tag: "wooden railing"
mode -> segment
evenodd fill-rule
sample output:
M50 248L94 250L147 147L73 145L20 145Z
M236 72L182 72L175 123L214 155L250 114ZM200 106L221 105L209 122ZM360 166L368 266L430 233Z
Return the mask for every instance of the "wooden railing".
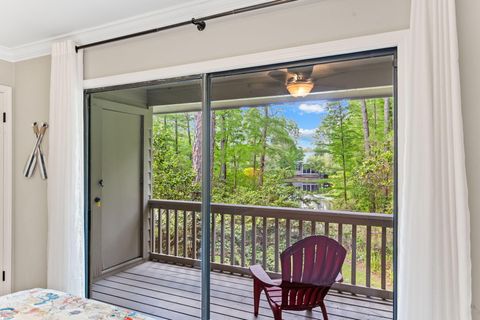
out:
M378 297L385 299L392 299L393 249L393 219L392 215L303 209L223 204L212 204L211 248L212 269L241 274L249 274L248 266L259 263L273 276L279 276L280 253L292 244L306 236L320 234L337 239L349 252L342 271L345 279L344 283L334 285L337 290ZM198 265L201 254L200 249L201 221L200 202L160 200L149 201L151 225L150 234L151 259L191 266Z

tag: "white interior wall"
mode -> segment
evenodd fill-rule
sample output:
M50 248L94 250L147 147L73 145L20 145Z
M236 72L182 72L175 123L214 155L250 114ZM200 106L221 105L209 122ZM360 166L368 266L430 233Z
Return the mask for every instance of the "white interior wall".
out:
M13 282L14 291L35 287L46 287L47 235L47 197L46 192L47 182L40 179L38 172L30 180L23 177L24 164L32 150L35 139L31 126L33 122L48 121L50 76L50 56L15 63L14 103L14 185L14 226L13 235L14 239ZM48 151L48 130L42 146L46 155Z
M207 28L201 33L192 25L152 35L88 49L85 53L85 78L87 79L169 66L178 65L271 50L335 40L408 28L410 0L302 0L298 2L256 12L227 17L207 22Z
M0 60L0 84L8 86L13 86L14 84L15 73L14 70L14 63L11 63L6 61Z

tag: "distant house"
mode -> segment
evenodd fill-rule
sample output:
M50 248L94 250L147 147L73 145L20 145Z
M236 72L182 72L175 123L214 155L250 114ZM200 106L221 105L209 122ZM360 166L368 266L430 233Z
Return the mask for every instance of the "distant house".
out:
M297 164L295 174L296 177L303 177L323 179L328 179L328 174L324 173L321 173L316 170L311 168L307 165L306 166L303 162L299 161Z

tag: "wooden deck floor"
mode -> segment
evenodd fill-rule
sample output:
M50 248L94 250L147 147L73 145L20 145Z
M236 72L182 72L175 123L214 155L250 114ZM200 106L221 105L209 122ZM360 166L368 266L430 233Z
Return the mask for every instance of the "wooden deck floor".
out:
M192 268L154 262L147 262L140 265L101 280L92 285L92 298L97 300L135 310L159 319L198 319L200 315L200 270ZM250 278L221 273L211 272L211 320L236 319L256 319L260 320L273 319L271 311L263 295L261 301L260 314L257 319L253 315L252 282ZM392 302L346 294L342 294L332 291L327 297L327 307L331 320L348 319L362 320L370 319L379 320L392 319ZM312 312L300 312L286 311L283 316L284 320L308 320L322 319L320 309Z

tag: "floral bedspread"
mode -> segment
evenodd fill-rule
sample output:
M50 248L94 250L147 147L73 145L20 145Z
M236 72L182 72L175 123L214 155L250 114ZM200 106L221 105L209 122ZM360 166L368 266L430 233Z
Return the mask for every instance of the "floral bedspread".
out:
M136 312L92 300L82 298L54 290L46 289L32 289L0 297L0 320L8 320L12 319L19 320L29 320L46 319L51 320L70 319L87 320L108 319L115 320L119 319L126 320L151 320L151 319Z

